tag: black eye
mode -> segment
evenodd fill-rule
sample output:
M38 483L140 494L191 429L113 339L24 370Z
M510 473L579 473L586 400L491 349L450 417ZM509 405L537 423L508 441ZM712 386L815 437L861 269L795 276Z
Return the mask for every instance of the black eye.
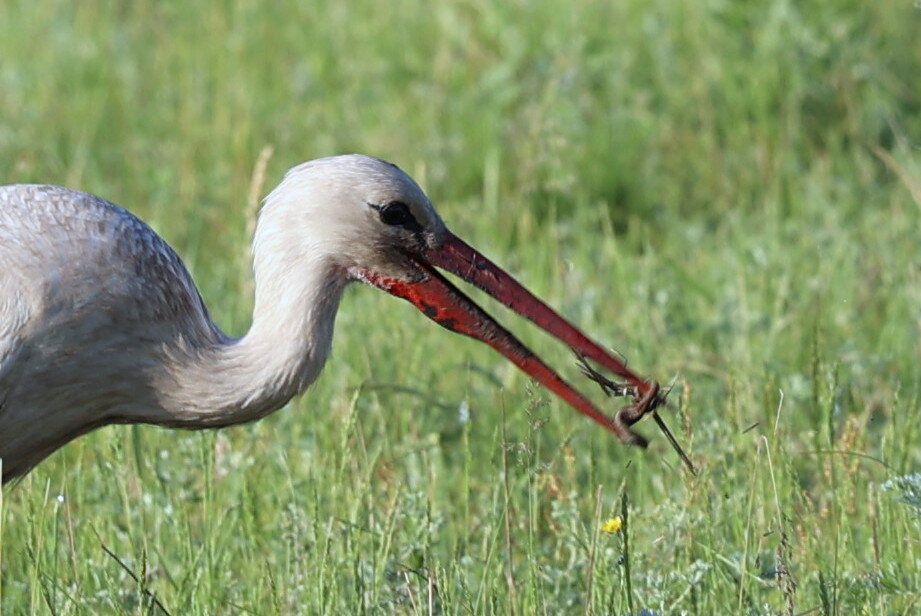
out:
M414 220L407 205L401 202L392 202L382 206L379 211L381 221L388 225L394 225L403 226Z
M398 201L394 201L381 205L371 204L374 208L378 210L381 221L385 224L391 226L399 226L414 231L419 231L422 227L413 216L408 207L405 203Z

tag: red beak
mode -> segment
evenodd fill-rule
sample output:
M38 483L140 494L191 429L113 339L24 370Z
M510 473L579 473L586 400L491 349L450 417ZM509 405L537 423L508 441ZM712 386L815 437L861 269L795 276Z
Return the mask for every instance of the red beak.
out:
M477 339L494 348L537 381L552 391L574 408L614 433L625 443L645 447L648 442L628 426L658 405L658 386L639 377L629 370L624 363L598 345L536 297L508 274L449 231L441 248L426 250L422 256L411 255L422 275L419 281L413 282L386 277L372 272L361 272L359 277L364 281L410 302L431 319L445 328ZM645 405L626 422L618 415L612 418L603 413L476 304L432 267L441 268L476 286L566 344L578 355L592 360L622 379L637 398L645 401Z

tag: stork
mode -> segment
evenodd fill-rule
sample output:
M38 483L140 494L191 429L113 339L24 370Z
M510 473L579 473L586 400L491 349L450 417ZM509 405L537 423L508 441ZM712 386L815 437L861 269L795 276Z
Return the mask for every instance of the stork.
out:
M180 258L149 226L119 206L83 192L46 185L14 185L0 188L0 454L3 482L20 477L57 449L84 433L108 424L141 423L188 429L214 428L256 420L281 407L315 381L330 352L335 317L344 287L358 280L407 300L442 327L484 341L579 411L603 425L627 443L644 446L647 442L629 426L661 402L656 383L646 382L526 290L509 275L449 231L420 187L397 166L362 154L316 159L291 169L264 201L253 241L255 303L250 330L240 338L229 337L216 326ZM475 285L571 347L581 357L588 358L621 378L637 402L609 418L437 271L436 266Z

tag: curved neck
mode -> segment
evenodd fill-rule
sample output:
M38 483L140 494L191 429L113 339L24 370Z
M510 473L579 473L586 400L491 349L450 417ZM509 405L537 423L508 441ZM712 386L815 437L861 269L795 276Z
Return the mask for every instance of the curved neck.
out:
M159 389L164 397L160 402L167 414L164 423L186 427L214 427L256 420L281 407L315 380L330 353L335 317L347 278L325 259L303 257L291 262L275 254L273 259L260 259L257 252L255 260L255 304L252 324L248 333L240 339L224 338L204 350L199 349L173 364L177 368L170 373L169 383Z

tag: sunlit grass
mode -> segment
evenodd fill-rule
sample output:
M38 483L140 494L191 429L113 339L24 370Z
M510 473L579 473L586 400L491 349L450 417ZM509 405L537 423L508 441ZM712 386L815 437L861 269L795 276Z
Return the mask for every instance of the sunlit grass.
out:
M920 458L918 338L921 334L921 204L919 11L907 2L638 2L264 3L249 0L203 3L68 3L41 0L0 5L0 179L65 184L113 199L148 220L185 258L219 324L236 335L247 328L247 199L260 151L272 146L263 193L300 160L351 150L396 161L424 185L450 226L598 339L617 348L639 372L676 384L668 419L701 472L690 478L660 436L646 452L631 450L550 397L483 346L440 330L403 304L363 286L345 294L329 366L305 397L258 424L216 432L186 433L146 427L108 427L71 444L3 494L0 503L0 605L4 614L439 614L801 614L913 614L921 605L921 524L915 499ZM502 321L597 399L567 351L478 295ZM619 516L620 532L604 533L604 523Z

